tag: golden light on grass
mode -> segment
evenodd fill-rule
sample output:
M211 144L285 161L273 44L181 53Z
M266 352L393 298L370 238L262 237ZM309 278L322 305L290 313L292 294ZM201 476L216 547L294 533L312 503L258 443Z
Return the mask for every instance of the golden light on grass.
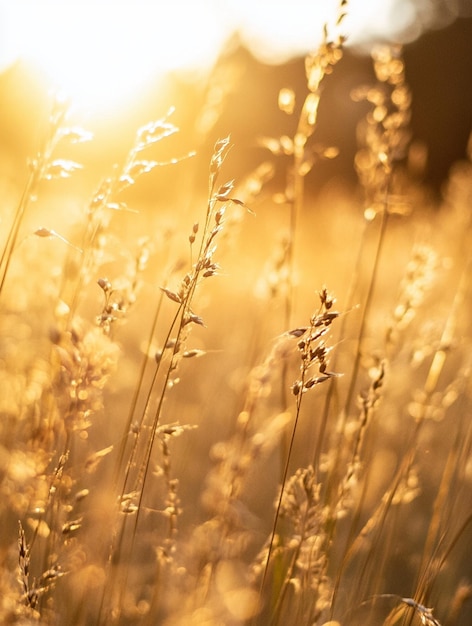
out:
M95 626L220 626L393 626L401 621L424 626L469 626L472 616L470 566L466 557L471 539L471 324L471 158L451 173L446 199L433 205L407 163L412 99L407 77L408 59L398 44L372 48L370 85L356 87L352 97L362 108L354 166L358 179L347 192L341 181L319 188L310 177L324 159L334 163L343 146L322 143L323 105L329 105L325 84L342 79L347 11L362 22L361 0L332 2L333 14L317 15L314 2L176 1L172 3L33 3L0 1L0 9L9 8L9 44L1 51L5 63L17 54L78 102L106 115L114 136L82 127L81 111L72 111L68 100L54 98L45 116L23 69L2 76L4 142L0 141L0 167L18 148L8 117L18 122L28 147L28 161L14 157L12 196L0 195L0 613L0 624ZM301 41L312 29L319 39L299 61L304 84L290 85L283 74L266 102L251 80L227 87L251 56L239 48L212 63L232 28L263 53L264 39L293 54L284 37L293 26ZM184 92L208 91L207 98L188 96L164 109L149 95L153 118L140 120L131 134L124 128L135 112L120 104L143 97L139 85L175 68L205 68L208 80ZM233 171L243 125L259 111L274 122L268 130L256 123L248 138L261 154L241 172ZM24 86L32 118L42 131L38 142L13 90ZM219 105L223 92L238 113L229 122ZM219 121L199 129L198 119L210 108ZM344 117L332 107L331 124L344 126ZM191 108L191 119L177 120L181 107ZM128 147L116 150L115 135ZM0 168L0 186L9 179Z

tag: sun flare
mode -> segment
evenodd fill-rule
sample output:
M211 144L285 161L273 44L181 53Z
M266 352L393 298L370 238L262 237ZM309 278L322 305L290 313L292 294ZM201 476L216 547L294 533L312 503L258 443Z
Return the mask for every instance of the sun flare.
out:
M172 70L184 68L190 72L210 68L227 41L235 33L257 58L267 63L280 63L316 48L320 41L324 24L333 26L342 11L347 14L342 23L343 34L347 35L347 45L370 48L376 41L408 42L419 36L423 30L439 25L437 14L427 0L379 0L375 3L351 0L345 6L338 0L321 3L305 0L282 1L258 0L179 0L154 2L143 0L99 0L95 2L75 0L0 0L0 71L17 59L23 59L44 77L49 86L63 91L75 102L93 109L108 110L134 94L151 80ZM442 23L452 21L458 14L453 2L441 17Z
M49 85L64 92L76 102L90 107L107 108L129 96L153 77L178 68L197 69L210 65L222 44L222 35L215 26L216 14L206 10L202 19L202 3L156 3L123 1L114 3L106 1L94 3L72 0L68 2L4 2L2 14L3 29L9 37L3 38L2 54L5 63L14 58L23 58L45 77Z

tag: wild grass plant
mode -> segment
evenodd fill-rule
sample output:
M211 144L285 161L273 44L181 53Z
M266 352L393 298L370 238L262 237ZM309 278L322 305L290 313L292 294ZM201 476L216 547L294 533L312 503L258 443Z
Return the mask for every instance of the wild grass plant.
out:
M72 625L305 624L327 626L384 625L464 626L470 623L472 520L471 498L470 263L472 165L466 161L454 169L441 207L419 206L408 174L410 97L400 47L382 47L372 52L376 83L356 89L353 99L368 103L368 112L359 130L359 148L355 162L363 197L360 203L339 195L315 206L304 182L322 158L335 158L337 148L315 142L323 80L334 80L345 40L325 30L321 47L306 59L307 94L298 94L281 84L278 104L289 125L278 136L256 138L268 151L268 159L242 181L231 180L231 137L216 138L209 164L207 199L188 187L188 210L183 217L152 198L153 217L132 207L133 192L147 176L176 176L182 157L158 159L156 150L177 132L171 114L139 128L127 156L99 181L84 209L66 224L40 206L47 187L61 184L60 195L81 167L72 157L76 144L93 138L74 122L67 102L56 101L17 210L3 212L0 272L1 533L0 618L4 624ZM286 174L273 195L263 191L280 158ZM183 154L186 166L205 156ZM341 2L337 26L342 25L345 2Z

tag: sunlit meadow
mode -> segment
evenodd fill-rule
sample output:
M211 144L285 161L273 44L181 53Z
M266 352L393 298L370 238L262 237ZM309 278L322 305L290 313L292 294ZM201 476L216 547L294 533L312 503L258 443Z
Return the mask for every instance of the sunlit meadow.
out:
M243 82L245 53L234 53L241 42L250 47L251 28L224 43L223 32L215 33L215 50L189 79L189 50L179 56L166 38L161 55L173 48L158 90L140 90L150 70L145 46L107 83L107 62L97 82L87 84L69 66L69 95L41 87L52 64L34 68L28 61L1 83L4 108L10 112L0 156L0 623L38 626L185 625L468 626L472 618L471 310L472 163L465 159L453 167L440 201L420 182L427 156L410 129L412 99L401 44L370 45L371 77L350 92L350 105L360 108L355 155L356 184L334 175L329 184L315 188L316 172L329 163L333 172L343 147L325 142L319 119L326 85L335 84L352 26L360 21L355 2L338 1L332 15L319 17L316 45L297 62L304 79L295 86L280 78L267 108L267 123L248 137L246 121L260 105ZM232 118L234 127L222 121L228 102L246 102ZM153 120L142 119L143 99L156 108ZM17 107L15 99L23 88L32 101ZM419 35L405 27L404 41ZM178 19L170 8L161 18Z

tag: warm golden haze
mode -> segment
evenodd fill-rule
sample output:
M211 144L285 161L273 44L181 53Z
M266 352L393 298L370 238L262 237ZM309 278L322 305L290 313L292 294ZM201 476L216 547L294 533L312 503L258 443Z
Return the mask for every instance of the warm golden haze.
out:
M313 2L306 0L285 1L211 0L179 0L160 2L144 0L98 0L94 2L74 0L1 0L0 5L0 71L19 59L31 64L35 72L39 72L50 87L64 92L78 104L93 109L112 108L160 76L175 70L200 73L210 70L227 41L236 35L258 57L268 63L280 63L307 52L319 45L321 36L317 24L326 23L333 29L336 19L337 1ZM426 30L449 24L467 11L459 0L438 0L432 3L425 0L379 0L374 3L352 0L345 21L349 38L347 45L363 48L365 53L376 42L411 42Z
M0 80L0 384L0 623L22 626L468 626L472 619L472 541L471 236L472 163L468 151L452 168L440 196L426 183L427 147L414 133L415 88L404 47L385 43L371 48L366 71L357 74L344 46L350 3L339 0L328 24L316 23L318 45L284 67L260 64L234 40L196 85L168 75L163 89L135 90L133 104L117 103L92 116L60 94L45 94L40 81L20 63L3 74ZM348 117L355 146L348 152Z

